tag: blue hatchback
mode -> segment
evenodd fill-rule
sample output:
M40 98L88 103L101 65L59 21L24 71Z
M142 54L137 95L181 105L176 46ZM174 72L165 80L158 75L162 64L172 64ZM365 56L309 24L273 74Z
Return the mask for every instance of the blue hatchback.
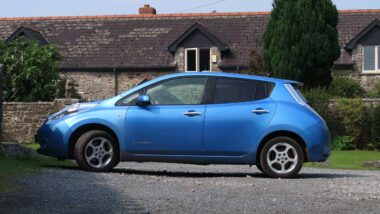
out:
M292 177L298 173L304 162L321 162L327 159L330 153L330 134L325 122L307 103L297 88L298 82L293 81L247 75L224 73L191 73L187 72L168 75L146 82L115 97L99 102L73 104L50 116L37 132L36 141L40 143L39 153L63 159L75 159L81 168L91 171L109 171L120 161L188 163L195 164L240 164L255 165L263 172L272 177Z

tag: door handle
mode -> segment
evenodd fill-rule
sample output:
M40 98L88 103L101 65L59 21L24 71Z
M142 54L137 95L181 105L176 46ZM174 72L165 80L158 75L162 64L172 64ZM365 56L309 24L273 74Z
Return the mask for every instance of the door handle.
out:
M182 114L185 114L183 115L190 116L197 116L202 114L199 112L193 111L189 111Z
M264 109L259 108L251 111L253 113L260 114L269 113L269 111Z

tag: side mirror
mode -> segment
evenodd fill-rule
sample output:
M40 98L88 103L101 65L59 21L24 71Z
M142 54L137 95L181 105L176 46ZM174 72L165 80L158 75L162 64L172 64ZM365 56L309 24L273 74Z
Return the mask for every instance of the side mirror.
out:
M151 104L149 95L141 95L137 98L136 105L141 106L146 106Z

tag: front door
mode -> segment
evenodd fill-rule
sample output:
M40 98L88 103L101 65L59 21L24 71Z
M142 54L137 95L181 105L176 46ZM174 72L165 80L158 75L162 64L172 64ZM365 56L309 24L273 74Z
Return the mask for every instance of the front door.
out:
M203 99L207 77L180 77L182 78L171 79L149 87L145 90L145 94L150 96L151 104L146 106L132 106L127 110L126 121L126 133L128 152L136 154L154 154L177 155L195 155L200 153L202 149L203 140L205 105L203 104Z

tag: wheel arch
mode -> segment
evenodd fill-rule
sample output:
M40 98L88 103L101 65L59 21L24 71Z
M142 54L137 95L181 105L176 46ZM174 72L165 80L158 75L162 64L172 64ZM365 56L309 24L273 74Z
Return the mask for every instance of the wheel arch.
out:
M76 129L75 130L71 135L68 142L68 158L74 158L74 152L75 144L81 135L88 131L95 130L101 130L106 132L112 135L116 141L116 142L118 146L118 150L120 151L120 145L118 137L114 131L106 125L97 123L89 123L91 124L86 124L81 126Z
M278 130L280 131L275 131L268 134L262 139L257 150L256 157L256 163L260 163L258 162L259 160L261 151L264 146L265 143L272 139L276 137L287 137L291 138L301 145L299 146L301 146L304 156L304 162L306 162L309 160L306 143L305 142L302 137L295 133L290 131L284 130Z

